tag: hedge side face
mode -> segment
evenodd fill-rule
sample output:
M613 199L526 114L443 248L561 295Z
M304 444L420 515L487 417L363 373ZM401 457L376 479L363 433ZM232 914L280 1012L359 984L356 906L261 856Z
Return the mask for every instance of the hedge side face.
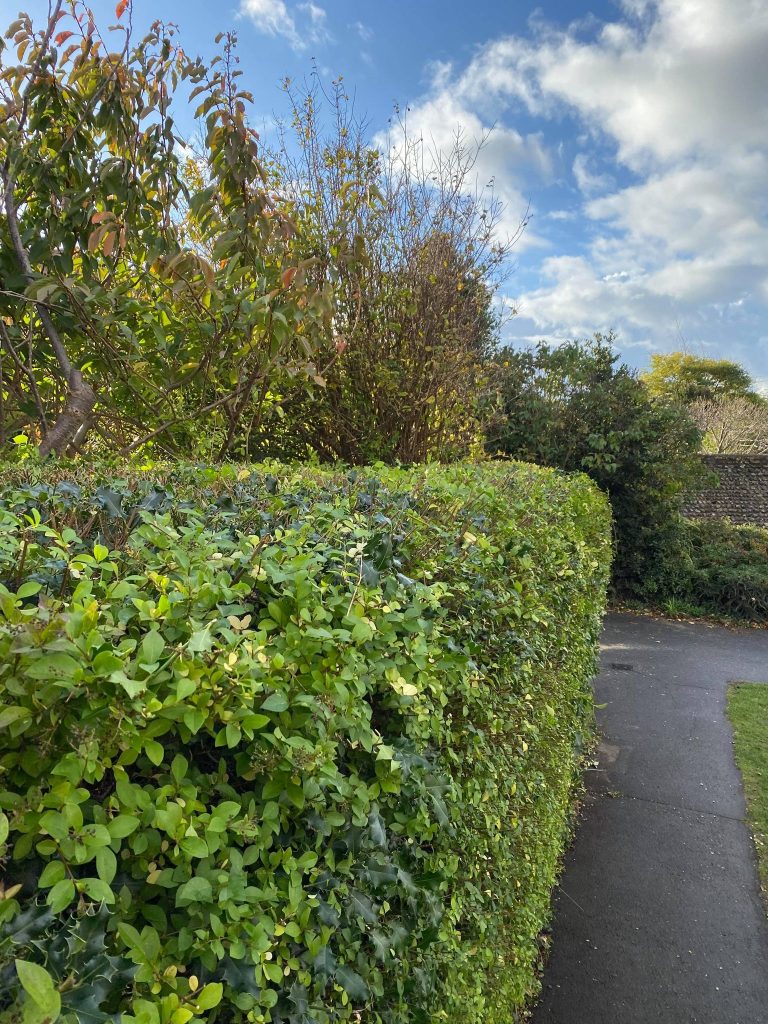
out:
M610 560L607 502L585 478L516 465L332 473L312 470L178 467L111 476L90 470L8 468L0 500L0 850L4 858L4 898L0 903L0 1020L137 1023L180 1024L200 1020L231 1022L508 1022L535 988L538 933L546 920L580 749L591 722L590 682Z

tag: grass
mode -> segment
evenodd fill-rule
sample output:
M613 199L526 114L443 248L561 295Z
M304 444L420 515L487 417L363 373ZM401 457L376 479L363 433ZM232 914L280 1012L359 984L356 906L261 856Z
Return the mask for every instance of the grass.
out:
M764 896L768 902L768 684L739 683L730 688L728 698L728 713L734 728L734 742L736 761L742 773L747 803L748 818L751 825L757 851L760 876Z

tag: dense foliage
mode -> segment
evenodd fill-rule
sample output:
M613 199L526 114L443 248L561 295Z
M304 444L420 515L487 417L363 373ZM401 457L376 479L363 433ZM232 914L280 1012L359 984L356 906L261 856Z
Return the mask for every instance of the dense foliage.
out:
M434 457L446 462L465 456L481 436L475 408L499 325L494 293L508 269L511 243L500 223L501 207L489 184L478 188L475 165L482 142L457 136L449 146L437 147L409 128L405 117L395 117L387 137L373 141L339 80L327 91L317 77L309 88L286 87L293 115L273 160L280 180L289 182L304 253L317 287L331 283L336 301L334 323L337 335L327 354L324 386L288 399L284 436L299 452L312 451L320 457L360 464L376 460L411 463Z
M726 521L685 521L682 531L681 556L673 563L659 567L657 575L657 602L671 611L725 616L762 623L768 622L768 531L754 526L739 526Z
M81 0L55 0L40 24L22 13L0 41L0 363L0 447L23 435L47 454L149 451L155 457L246 458L315 456L324 460L409 462L464 457L479 440L475 400L498 323L493 298L513 243L499 230L500 206L488 187L475 190L477 145L458 140L451 151L430 150L404 128L379 151L354 114L340 84L330 98L334 124L326 131L318 110L318 88L293 96L292 140L268 153L247 120L252 98L241 86L234 34L219 36L220 53L208 63L185 53L175 26L156 21L142 39L133 28L131 0L119 0L112 27L101 26ZM181 134L196 122L201 128L193 144Z
M668 403L687 405L702 399L708 400L741 397L760 403L760 397L755 391L755 384L747 370L738 363L730 360L709 358L678 351L669 353L655 353L650 356L651 367L640 376L644 385L653 397Z
M687 489L694 486L702 471L696 455L701 435L682 408L653 400L635 374L619 361L610 337L597 336L592 340L553 347L541 343L535 350L505 351L498 357L498 404L489 413L487 451L589 475L609 496L613 512L616 550L612 580L618 593L652 597L657 590L659 565L674 565L680 556L680 508Z
M274 410L269 391L288 378L309 381L319 375L316 359L320 339L330 330L331 296L308 282L288 204L271 192L254 132L248 125L245 108L251 98L240 88L232 37L224 39L221 53L209 66L184 54L173 27L157 22L137 44L131 40L129 3L118 3L118 23L104 34L81 3L57 1L39 29L26 14L14 21L0 45L0 100L6 113L0 124L0 177L3 213L0 230L0 444L23 432L44 451L62 453L89 447L130 450L150 441L169 454L203 449L218 457L242 448ZM203 156L199 165L184 158L187 150L174 125L184 103L201 120Z
M292 1022L367 1021L507 1022L534 988L538 933L546 917L591 704L589 687L609 558L607 503L586 478L520 466L326 474L310 470L172 467L107 473L59 464L42 470L32 461L5 470L0 510L0 807L4 897L0 905L0 1020L52 1021L181 1024L195 1020Z

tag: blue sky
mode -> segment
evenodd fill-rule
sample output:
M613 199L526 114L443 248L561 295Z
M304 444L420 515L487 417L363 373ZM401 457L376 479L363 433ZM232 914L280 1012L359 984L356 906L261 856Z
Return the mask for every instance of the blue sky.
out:
M684 348L696 353L740 360L763 382L768 375L768 0L547 0L537 5L489 0L355 3L350 0L186 0L133 0L137 30L157 16L178 23L185 47L210 56L217 31L238 29L243 81L255 96L256 121L266 124L286 109L279 85L283 77L304 78L314 62L329 79L341 74L375 133L384 129L394 103L410 107L409 123L439 143L460 126L468 138L495 127L482 158L480 173L494 179L512 225L530 203L532 221L516 248L516 270L504 290L519 311L507 328L508 341L520 344L541 338L555 340L616 328L623 357L642 368L652 352ZM94 10L114 11L114 2L95 1ZM26 9L43 10L43 0L31 0Z

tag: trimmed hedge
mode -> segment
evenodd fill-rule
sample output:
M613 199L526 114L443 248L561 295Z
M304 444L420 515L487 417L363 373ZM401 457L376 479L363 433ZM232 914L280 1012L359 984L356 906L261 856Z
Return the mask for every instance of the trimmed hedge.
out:
M522 465L330 472L302 468L188 467L106 470L28 466L5 468L0 509L0 843L5 843L5 897L0 904L0 1018L44 1021L186 1024L193 1020L292 1022L507 1022L535 991L538 945L566 832L569 805L591 719L590 687L610 558L608 504L587 479Z

